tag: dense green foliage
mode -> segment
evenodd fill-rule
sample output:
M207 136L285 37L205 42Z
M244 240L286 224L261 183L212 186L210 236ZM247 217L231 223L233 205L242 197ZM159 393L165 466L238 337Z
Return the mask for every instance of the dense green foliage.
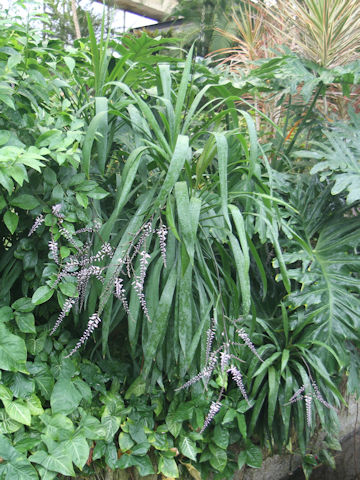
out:
M166 40L141 36L97 41L89 23L90 39L70 47L57 40L43 39L41 32L2 19L0 26L0 204L3 223L1 227L0 386L0 479L52 479L59 475L100 475L106 468L137 471L140 476L161 474L170 478L231 478L237 468L261 466L262 454L288 451L302 454L306 475L317 460L333 462L330 451L338 448L336 410L344 403L342 386L346 377L348 391L359 394L359 214L359 117L353 111L348 124L332 122L317 109L317 102L335 82L346 92L350 83L358 83L360 66L356 63L330 70L290 54L266 60L242 78L192 61L192 49L184 62L169 56L173 46ZM276 124L245 100L250 95L276 95L283 116ZM211 405L222 406L206 430L202 430ZM320 428L326 433L322 442L312 442ZM28 237L36 217L44 222ZM180 387L193 378L200 380L186 389ZM100 254L108 241L112 255ZM166 230L166 262L164 243L159 232ZM113 286L122 280L120 294Z

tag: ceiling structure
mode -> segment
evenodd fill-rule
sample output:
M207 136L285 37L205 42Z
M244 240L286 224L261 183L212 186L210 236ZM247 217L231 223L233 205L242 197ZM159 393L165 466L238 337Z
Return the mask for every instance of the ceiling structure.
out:
M162 21L168 17L173 9L177 5L177 0L109 0L105 0L105 3L110 6L117 8L159 21ZM101 0L95 0L102 4L104 2Z

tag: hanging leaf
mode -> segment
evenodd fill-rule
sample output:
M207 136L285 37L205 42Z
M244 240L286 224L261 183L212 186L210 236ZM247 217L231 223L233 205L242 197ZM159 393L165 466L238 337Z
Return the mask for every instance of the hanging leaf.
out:
M9 210L7 210L3 218L6 226L12 235L15 232L19 221L19 218L17 214Z
M190 437L184 436L180 441L180 452L186 457L196 462L197 460L196 458L197 450L195 442L194 442L188 438Z

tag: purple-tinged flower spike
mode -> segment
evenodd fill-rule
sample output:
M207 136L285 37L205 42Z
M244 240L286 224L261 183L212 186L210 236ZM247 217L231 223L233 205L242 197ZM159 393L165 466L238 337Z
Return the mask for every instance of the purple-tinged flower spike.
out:
M289 400L288 404L289 403L290 404L295 402L299 400L297 399L301 399L304 397L301 394L303 393L305 389L305 385L302 385Z
M100 261L104 259L106 255L107 256L112 257L114 252L111 246L108 242L105 242L97 254L93 256L88 259L88 263L91 263L95 261Z
M241 373L236 367L232 365L229 369L228 372L230 372L232 376L233 379L237 385L240 391L244 398L250 406L250 403L246 392Z
M241 339L242 339L256 357L262 362L263 362L263 360L257 352L255 347L247 333L246 333L244 329L242 329L238 331L238 334Z
M206 350L205 359L205 363L207 363L208 362L212 346L213 341L215 336L216 330L216 326L214 320L214 319L211 320L212 324L211 327L208 329L206 334L207 336Z
M156 232L158 236L161 254L163 261L164 266L166 269L166 237L168 233L168 230L166 226L162 224L157 230Z
M51 240L48 244L49 250L52 256L55 263L59 265L60 262L59 259L58 245L56 241L54 239L53 235L51 235Z
M104 278L102 274L105 268L106 267L102 267L94 265L90 265L88 268L88 269L90 276L94 276L100 281L103 283L104 282Z
M57 217L59 219L63 219L65 215L59 213L61 212L62 206L60 202L59 204L57 204L52 207L52 211L53 215Z
M83 307L85 302L86 290L91 276L95 276L99 281L104 282L104 277L103 279L102 273L106 267L101 267L93 265L89 266L81 269L80 271L72 273L72 276L76 277L78 282L77 284L77 288L79 295L78 299L80 303L79 310L81 311Z
M131 315L130 313L129 306L127 301L125 287L124 289L123 283L123 279L117 277L114 281L115 292L114 293L117 298L121 301L124 308L124 309L129 316Z
M210 357L209 362L203 369L203 370L189 380L184 384L176 389L175 390L175 391L179 391L181 390L189 387L202 379L204 379L206 383L208 382L215 367L218 360L217 356L214 352Z
M89 317L88 325L82 336L78 342L73 349L65 358L67 358L73 355L88 339L93 331L97 328L101 321L100 317L99 317L98 313L95 313Z
M231 356L227 351L222 351L220 354L220 368L222 373L224 373L229 363Z
M140 273L139 280L142 286L142 290L143 288L144 282L145 280L148 263L149 263L148 260L150 257L150 255L145 251L141 251L139 255L140 255Z
M75 298L67 298L64 303L61 313L60 313L56 322L53 328L50 333L50 335L53 335L62 322L68 312L70 311L76 300Z
M215 352L210 355L209 361L206 367L205 367L202 372L205 383L206 388L208 383L213 372L218 361L218 359L217 352Z
M141 307L145 316L150 323L151 323L149 312L147 307L146 300L145 296L143 292L143 283L140 277L141 276L135 276L135 278L132 284L140 302Z
M325 401L320 392L319 388L315 382L314 380L312 383L312 384L315 394L315 396L319 402L323 404L326 407L330 409L332 409L336 411L337 409L331 405L326 401Z
M135 236L135 237L141 232L142 232L136 245L131 245L133 246L133 250L132 254L130 258L130 262L132 262L134 258L140 251L144 244L146 240L150 235L153 231L153 228L151 222L147 222L147 223L143 225L143 226Z
M82 245L80 241L76 239L74 239L72 235L67 229L62 226L60 226L59 229L60 232L79 252Z
M100 219L95 219L93 222L93 231L95 232L99 232L102 226L102 221L101 223Z
M209 425L215 416L219 411L221 408L222 404L218 401L214 402L212 402L207 416L205 419L204 424L202 428L199 433L203 433L204 431Z
M75 231L75 235L83 233L89 233L93 232L93 227L86 227L79 229Z
M41 213L35 220L35 221L28 234L29 237L35 232L44 221L44 217Z
M312 396L310 395L304 395L305 404L306 410L306 414L307 424L309 428L311 426L312 418Z

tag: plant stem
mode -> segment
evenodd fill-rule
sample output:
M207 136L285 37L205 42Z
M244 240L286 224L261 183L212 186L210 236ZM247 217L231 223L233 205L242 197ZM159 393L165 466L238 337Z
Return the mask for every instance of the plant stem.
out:
M285 153L287 156L290 153L296 141L298 136L303 129L303 127L305 123L310 116L312 112L314 107L323 87L323 82L320 82L318 89L308 110L306 114L303 118L291 142Z

